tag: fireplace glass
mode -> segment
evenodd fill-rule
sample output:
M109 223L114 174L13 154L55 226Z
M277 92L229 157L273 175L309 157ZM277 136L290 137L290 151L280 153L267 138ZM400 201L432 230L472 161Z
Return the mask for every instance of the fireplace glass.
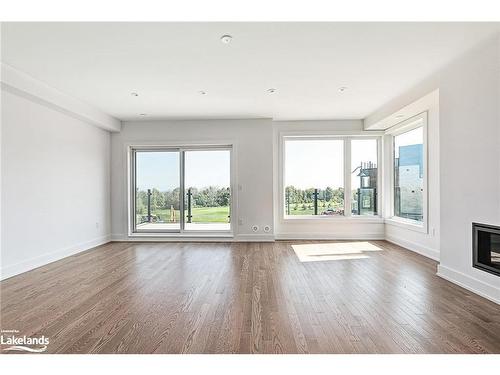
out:
M500 227L482 224L473 223L473 266L483 270L500 276Z

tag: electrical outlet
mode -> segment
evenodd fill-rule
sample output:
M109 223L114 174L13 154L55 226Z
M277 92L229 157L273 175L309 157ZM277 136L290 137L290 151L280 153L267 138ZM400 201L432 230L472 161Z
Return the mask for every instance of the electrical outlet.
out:
M99 229L99 222L96 222L95 225L96 229Z
M240 218L238 220L238 225L241 225L239 226L243 225L243 220L244 219Z

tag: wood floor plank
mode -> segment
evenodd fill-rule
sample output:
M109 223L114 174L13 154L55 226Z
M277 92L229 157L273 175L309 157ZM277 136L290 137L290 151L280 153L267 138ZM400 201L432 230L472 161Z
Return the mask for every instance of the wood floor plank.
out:
M0 282L1 329L17 329L20 334L35 337L43 335L49 338L48 353L500 353L500 306L436 276L436 262L385 241L369 241L377 249L349 259L301 261L294 249L298 245L309 245L310 250L328 243L348 250L355 241L279 241L270 243L110 243Z

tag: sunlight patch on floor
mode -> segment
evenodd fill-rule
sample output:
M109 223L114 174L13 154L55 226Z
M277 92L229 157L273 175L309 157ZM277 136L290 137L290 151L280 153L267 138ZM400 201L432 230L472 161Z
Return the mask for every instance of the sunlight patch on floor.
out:
M327 261L338 260L342 260L365 259L370 257L366 253L377 251L381 251L383 249L369 242L356 241L354 242L342 242L328 243L306 244L295 244L291 246L301 262Z

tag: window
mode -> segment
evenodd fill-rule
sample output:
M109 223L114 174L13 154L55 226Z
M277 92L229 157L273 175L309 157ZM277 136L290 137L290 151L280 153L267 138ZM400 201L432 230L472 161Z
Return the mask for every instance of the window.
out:
M424 122L424 117L420 116L419 117L404 125L400 130L393 133L392 137L393 143L393 176L392 180L393 200L393 216L399 218L410 221L416 224L423 225L426 210L425 187L425 161Z
M377 153L377 139L353 139L351 142L351 215L377 215L377 184L378 180Z
M333 215L340 216L344 215L344 141L336 139L310 140L297 139L287 139L285 143L285 163L284 167L285 173L284 179L285 189L285 215L296 216L325 215Z
M156 148L150 149L132 148L131 152L132 162L131 184L133 193L132 200L131 231L135 233L182 232L186 231L231 231L231 149L227 147L212 147L203 149L165 148Z
M283 140L283 203L284 217L290 219L304 217L333 217L377 215L378 194L377 189L377 182L379 178L377 165L378 157L378 138L356 137L307 137L285 136ZM345 191L351 192L345 196Z

